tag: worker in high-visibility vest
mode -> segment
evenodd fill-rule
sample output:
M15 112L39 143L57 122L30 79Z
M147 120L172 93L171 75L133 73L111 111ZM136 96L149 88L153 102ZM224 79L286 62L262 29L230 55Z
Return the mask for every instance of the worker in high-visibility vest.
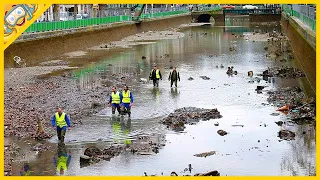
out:
M121 109L122 95L119 91L116 90L116 87L112 87L112 92L110 96L109 103L108 102L109 106L112 106L112 114L116 114L115 113L116 108L119 114L120 116L121 114Z
M153 84L155 88L155 86L158 87L159 85L159 79L163 80L162 79L162 76L160 70L156 68L158 67L155 65L153 69L154 70L151 70L149 77L150 80L153 80Z
M124 86L124 90L122 92L122 109L123 115L126 111L127 112L129 117L131 117L131 108L133 104L133 96L131 91L129 89L128 91L128 86Z
M57 112L56 112L52 118L52 127L54 128L56 127L57 134L59 142L60 143L64 143L64 140L67 128L67 126L69 131L70 129L70 120L67 114L63 112L61 107L59 107Z
M60 144L62 145L58 145L58 158L54 157L54 164L56 168L56 170L60 175L64 175L67 170L71 160L71 155L67 153L67 150L64 144Z

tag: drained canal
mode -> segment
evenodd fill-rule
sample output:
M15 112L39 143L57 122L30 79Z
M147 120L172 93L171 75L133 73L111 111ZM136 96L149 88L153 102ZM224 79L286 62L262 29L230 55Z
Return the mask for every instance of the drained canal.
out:
M97 79L117 73L134 73L137 79L143 78L147 79L154 64L160 69L163 77L158 88L154 88L151 81L141 82L127 79L125 82L133 93L134 97L131 120L126 116L115 122L111 117L111 108L106 108L95 115L84 120L82 125L71 129L66 136L66 152L72 156L66 175L85 176L107 176L112 175L143 176L145 171L148 175L169 175L173 171L180 175L190 175L214 170L218 170L221 176L282 175L315 175L315 130L313 126L287 123L281 127L274 122L288 120L287 115L281 113L275 117L270 114L277 113L276 108L267 102L267 91L284 87L299 86L301 79L293 79L273 78L269 81L264 81L249 83L257 74L261 73L269 67L281 65L294 65L292 61L280 62L272 60L266 56L266 41L247 41L243 38L234 39L234 35L250 35L256 31L263 32L281 32L281 25L269 26L242 24L237 22L225 27L216 27L208 25L183 29L184 37L177 39L156 41L143 45L138 45L107 57L101 57L96 63L89 65L103 67L74 79L78 84L80 90L92 89L103 86ZM159 149L159 154L141 155L125 152L107 161L103 161L84 167L80 167L80 159L88 145L103 148L112 144L123 144L125 139L130 139L133 144L140 135L155 136L165 139L165 146ZM183 107L217 108L223 118L201 121L194 125L187 125L183 132L174 132L158 122L176 109ZM13 170L14 175L18 175L23 163L29 163L32 175L57 175L54 160L57 155L57 139L55 135L49 142L51 148L47 151L22 161L16 160ZM172 67L176 67L180 74L181 80L176 88L171 88L168 79ZM295 140L287 141L278 139L278 132L282 129L289 129L296 133ZM197 157L193 155L209 151L216 151L215 155L204 157ZM226 74L227 67L232 67L237 71L237 75L230 76ZM217 132L221 128L229 133L225 136L220 136ZM259 86L267 86L259 95L255 90ZM192 164L192 173L183 170ZM115 123L120 127L120 131L114 132ZM247 71L253 71L254 77L248 77ZM235 45L236 51L230 51L229 47ZM199 77L206 76L211 79L205 80ZM188 80L191 76L194 80ZM219 126L214 125L218 122Z

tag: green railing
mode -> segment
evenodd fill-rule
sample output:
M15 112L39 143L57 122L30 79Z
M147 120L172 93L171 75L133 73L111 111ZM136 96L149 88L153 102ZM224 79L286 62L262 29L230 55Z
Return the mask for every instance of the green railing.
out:
M316 21L296 11L292 10L292 16L294 16L300 19L303 23L307 25L314 31L315 31L316 27Z
M162 12L150 14L143 14L141 15L141 19L159 18L169 16L181 14L187 13L190 11L186 10L182 10L180 11L174 11Z
M132 20L130 16L108 16L110 17L94 18L87 19L73 20L66 21L50 22L41 22L32 24L25 32L25 33L34 32L42 32L49 31L62 30L76 28L89 26L106 24L111 23L127 21L128 21Z
M40 22L32 24L24 33L43 32L61 30L71 29L76 28L85 27L89 26L106 24L119 22L130 21L131 21L131 16L108 16L110 17L94 18L87 19L73 20L64 21L50 22ZM157 13L149 14L143 14L141 15L141 19L159 18L169 16L181 14L188 13L190 12L188 8L184 8L174 11L161 12ZM198 9L202 11L207 10L221 10L221 6L216 6L214 7L201 7Z
M301 13L291 9L288 5L282 5L283 12L284 11L288 16L292 16L296 17L300 20L305 24L308 26L314 31L316 30L316 21L302 14Z

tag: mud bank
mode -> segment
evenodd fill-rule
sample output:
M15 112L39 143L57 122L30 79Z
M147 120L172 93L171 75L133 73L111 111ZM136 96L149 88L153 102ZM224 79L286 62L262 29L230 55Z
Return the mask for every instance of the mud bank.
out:
M28 66L37 64L47 60L51 60L62 54L80 50L84 51L88 48L96 46L105 43L105 44L114 41L118 41L125 37L129 35L133 35L138 33L150 31L159 31L166 30L180 26L182 24L191 23L191 17L188 13L187 15L179 15L170 17L155 19L137 24L121 24L113 27L107 26L101 29L91 30L69 34L65 34L60 36L35 40L31 41L21 42L12 44L4 51L5 57L5 67L13 67L13 56L19 56L25 60Z
M199 120L204 120L217 119L223 117L217 109L204 109L192 107L183 107L185 108L178 109L176 110L161 121L162 124L167 125L167 127L172 129L176 131L181 131L185 128L184 124L196 124L194 123L201 121Z

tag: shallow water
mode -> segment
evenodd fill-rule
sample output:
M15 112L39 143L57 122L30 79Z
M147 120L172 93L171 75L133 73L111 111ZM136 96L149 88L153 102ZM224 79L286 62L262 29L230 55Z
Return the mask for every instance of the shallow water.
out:
M93 66L101 64L106 68L102 70L106 75L121 73L137 73L138 78L148 78L149 73L155 63L161 71L163 77L159 88L154 88L151 81L145 84L132 80L126 81L133 93L135 101L132 110L131 123L126 120L120 122L121 131L113 133L114 122L110 120L111 108L103 109L97 116L91 117L83 121L83 125L68 131L66 137L67 147L72 156L67 175L134 175L141 176L145 171L149 174L169 175L173 170L180 175L189 173L180 172L190 164L194 167L192 174L214 170L218 170L222 176L261 175L315 175L315 131L313 127L292 125L288 126L278 127L274 122L281 120L286 122L287 118L284 114L273 116L269 115L275 112L276 108L262 103L267 103L266 90L282 87L299 85L299 80L291 80L274 78L270 84L262 80L258 83L248 83L247 71L253 70L255 76L270 66L276 65L275 62L265 57L266 52L264 48L267 42L252 42L234 38L231 33L245 34L257 29L265 31L282 30L278 27L251 27L241 28L202 26L189 28L181 31L187 35L182 39L158 41L152 44L134 46L133 48L106 58L102 58ZM102 148L113 143L121 143L128 138L134 141L137 135L165 134L167 142L157 155L142 156L125 153L108 161L103 161L87 167L80 168L79 158L87 146L92 145ZM172 132L157 122L162 118L178 108L189 106L204 108L218 108L223 118L200 122L196 125L188 125L183 133ZM29 162L35 171L33 175L54 175L55 171L52 159L57 154L54 147L51 151L45 152L41 157ZM100 85L92 85L91 81L101 76L101 69L100 73L96 72L89 73L81 78L79 85L81 89L90 89ZM181 80L178 84L178 88L170 88L168 78L171 66L175 66L180 73ZM277 132L282 128L296 131L296 140L278 142ZM193 156L194 154L216 150L217 154L205 158ZM233 65L238 74L231 77L226 74L226 68ZM262 94L257 94L255 89L258 84L267 86ZM228 51L232 41L236 41L237 51L233 52ZM216 133L220 129L227 131L228 135L222 137ZM58 139L54 136L49 142L56 143ZM208 76L210 80L203 80L198 76ZM165 54L169 54L169 58L159 58ZM129 135L124 134L125 129L130 131ZM219 122L219 126L214 126L214 122ZM193 77L192 82L187 79ZM240 127L231 125L245 125ZM112 68L106 65L113 64ZM140 58L146 55L146 59ZM47 171L41 173L41 169Z

